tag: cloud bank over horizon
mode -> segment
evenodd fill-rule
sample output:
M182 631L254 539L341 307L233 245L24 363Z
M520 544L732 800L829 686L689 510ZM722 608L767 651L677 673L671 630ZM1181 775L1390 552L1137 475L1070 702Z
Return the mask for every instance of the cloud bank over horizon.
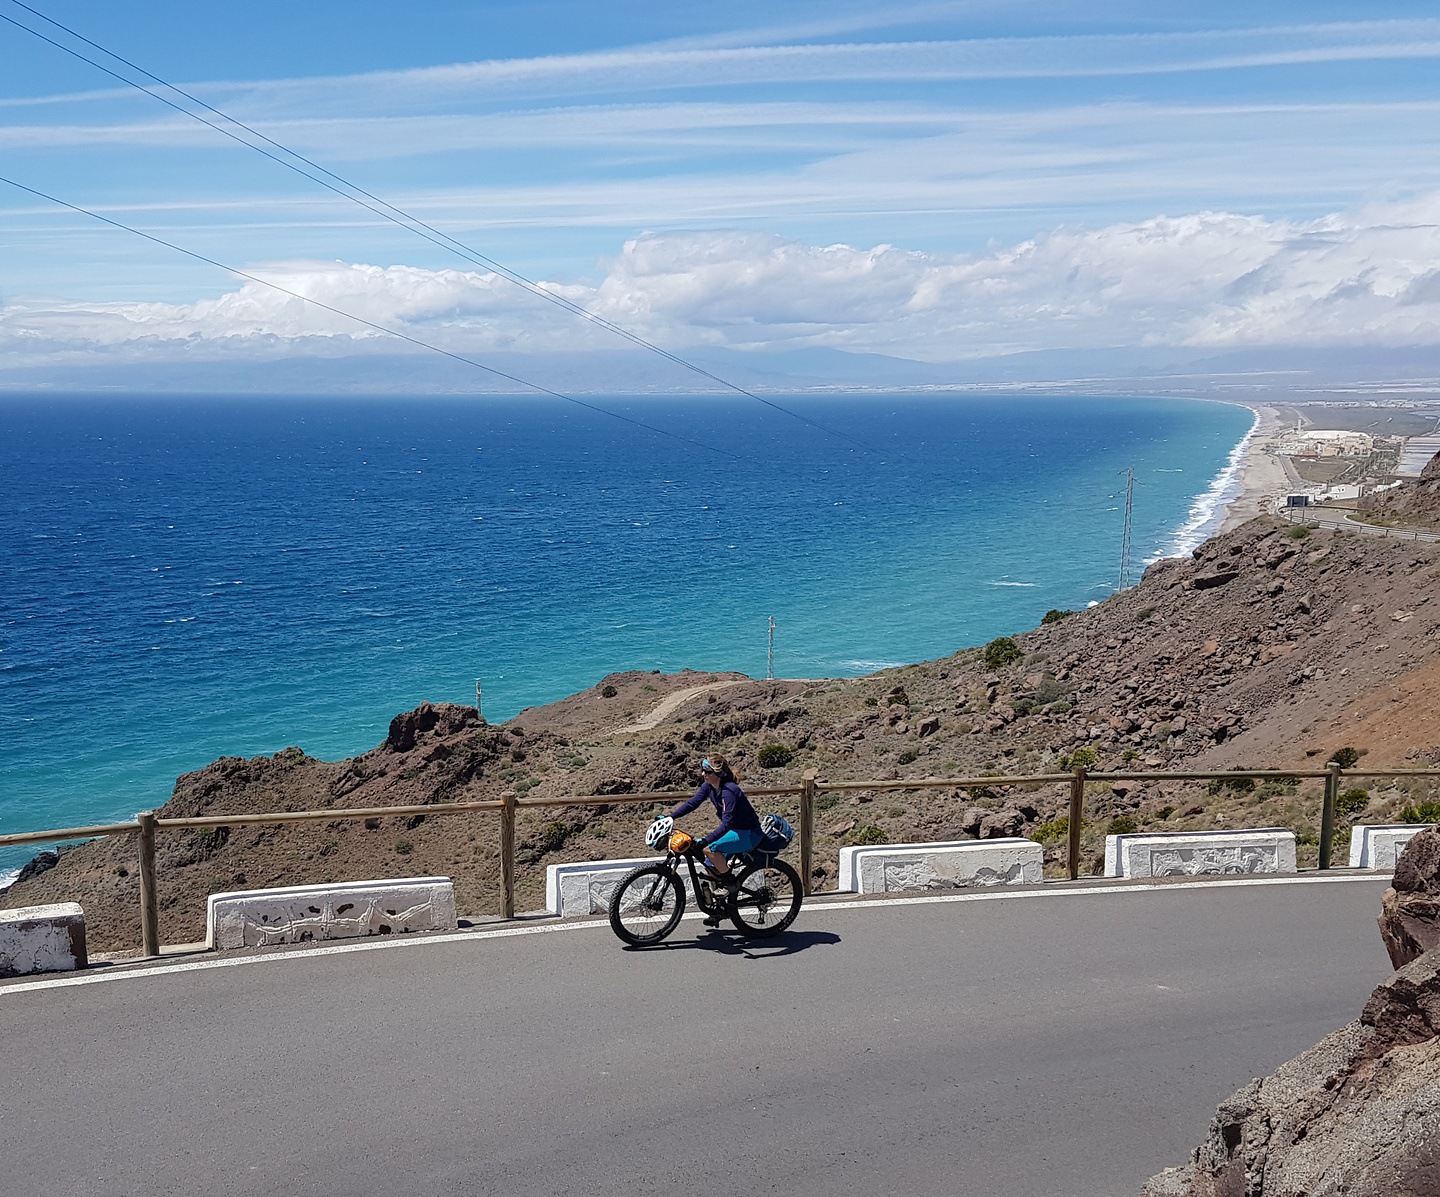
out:
M1440 191L1403 204L1373 205L1304 222L1212 211L1087 228L1062 227L1036 238L975 253L930 253L889 246L813 245L771 234L723 230L642 234L600 264L598 281L542 283L547 289L672 351L833 349L940 363L1027 352L1101 346L1221 351L1277 346L1378 348L1440 345ZM243 280L235 290L186 304L14 298L0 304L0 352L11 367L86 361L332 357L413 349L389 336L257 282ZM615 350L624 342L488 272L300 260L249 267L249 272L296 293L459 354L547 355Z

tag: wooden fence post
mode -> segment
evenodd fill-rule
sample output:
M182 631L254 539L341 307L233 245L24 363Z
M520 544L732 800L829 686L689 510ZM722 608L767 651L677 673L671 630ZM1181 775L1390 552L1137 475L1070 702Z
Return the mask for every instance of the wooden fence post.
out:
M1320 834L1318 867L1323 870L1331 868L1331 851L1336 809L1336 802L1340 791L1342 767L1333 761L1327 764L1329 775L1325 782Z
M507 791L502 794L500 849L501 876L500 881L500 917L506 919L513 918L515 913L515 821L517 794Z
M1074 770L1071 785L1068 830L1068 875L1071 880L1078 879L1081 830L1083 814L1085 778L1087 770L1083 767L1078 767Z
M810 769L804 773L802 781L802 792L800 798L800 867L803 893L808 897L812 892L812 869L814 826L814 808L818 770Z
M144 955L148 957L160 956L155 851L156 819L155 811L142 811L135 816L139 824L140 878L142 949Z

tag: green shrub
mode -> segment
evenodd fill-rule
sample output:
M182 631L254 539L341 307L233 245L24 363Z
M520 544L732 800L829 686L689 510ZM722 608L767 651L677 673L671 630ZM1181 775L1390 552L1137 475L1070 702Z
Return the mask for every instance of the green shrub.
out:
M1099 761L1099 754L1095 748L1088 746L1081 746L1070 755L1068 768L1079 768L1090 769L1095 767Z
M601 696L605 698L612 698L618 695L618 691L614 685L606 685L601 691Z
M1035 701L1041 704L1048 704L1067 697L1069 689L1065 684L1052 677L1043 677L1041 683L1035 691L1034 696Z
M1310 533L1309 528L1303 525L1299 525L1290 528L1287 534L1291 539L1297 540L1302 540L1308 537Z
M1051 609L1046 612L1041 621L1042 625L1048 625L1058 623L1076 613L1072 610Z
M912 748L904 751L898 758L898 764L904 765L914 762L918 757L918 752Z
M1343 815L1349 815L1363 809L1369 802L1369 792L1361 787L1355 787L1345 791L1336 798L1335 809Z
M837 805L842 799L842 795L837 793L830 793L820 795L815 798L814 804L817 811L825 811L830 809Z
M1128 815L1114 817L1108 825L1106 831L1106 835L1117 835L1130 834L1137 831L1138 825L1134 818Z
M1434 823L1440 823L1440 802L1428 801L1415 806L1408 807L1401 811L1398 817L1399 821L1409 824Z
M1164 820L1168 820L1176 811L1176 807L1168 805L1161 808L1156 812L1159 819Z
M1023 659L1023 654L1012 637L1002 636L986 644L984 648L984 657L987 668L994 671Z
M887 705L909 705L909 700L908 695L902 687L897 687L887 695L885 700Z
M781 744L771 744L760 748L758 756L758 762L761 768L770 769L782 767L789 763L793 757L793 753L791 749Z
M396 842L395 851L401 855L409 855L413 850L413 845L410 841L404 840Z
M1352 768L1358 763L1361 754L1356 748L1346 746L1336 751L1331 757L1331 761L1339 765L1344 769Z
M905 808L899 807L893 807L886 810L887 817L894 818L898 818L903 817L906 813Z
M1254 779L1246 777L1239 777L1235 778L1214 778L1207 785L1207 794L1211 796L1219 795L1227 786L1233 793L1239 794L1251 792L1255 787Z
M563 824L557 821L552 821L545 826L539 836L538 845L542 853L547 853L555 851L562 847L568 837L569 831Z
M1139 756L1138 751L1132 748L1125 750L1122 754L1122 760L1129 762L1136 760Z
M1022 698L1012 699L1009 704L1017 716L1027 716L1033 713L1036 708L1036 705L1033 699L1026 697Z
M1055 714L1064 714L1068 713L1073 709L1072 704L1063 699L1049 704L1045 709L1048 713Z
M1062 840L1068 838L1069 828L1068 814L1039 825L1031 831L1029 838L1037 842L1043 843ZM1084 824L1082 820L1082 829Z
M647 683L641 686L643 691L656 692L656 688L652 685Z
M867 824L854 829L848 838L852 844L873 845L885 844L889 841L886 833L879 827Z
M878 706L878 698L873 696L865 698L863 705L867 707L874 707Z

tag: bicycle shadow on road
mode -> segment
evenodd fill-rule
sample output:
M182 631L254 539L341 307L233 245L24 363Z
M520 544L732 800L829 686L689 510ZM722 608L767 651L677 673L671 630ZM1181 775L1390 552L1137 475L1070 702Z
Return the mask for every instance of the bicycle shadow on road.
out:
M705 929L697 938L657 944L649 947L627 946L622 950L629 952L647 952L699 950L744 957L755 960L768 960L792 955L818 945L838 944L841 940L840 936L830 931L787 931L768 939L750 939L736 932L717 929Z

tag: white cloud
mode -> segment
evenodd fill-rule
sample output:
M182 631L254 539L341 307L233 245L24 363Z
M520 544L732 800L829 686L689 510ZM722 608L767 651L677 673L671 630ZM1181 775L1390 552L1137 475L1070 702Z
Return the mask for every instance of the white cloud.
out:
M1032 349L1157 346L1211 350L1265 346L1392 346L1440 343L1440 196L1440 191L1413 202L1301 222L1210 212L1085 229L1062 228L1025 242L974 254L925 254L883 246L809 245L766 234L722 232L654 234L634 238L610 261L597 285L554 286L589 310L675 350L715 345L749 350L822 346L942 361ZM244 354L339 353L386 340L377 332L252 281L227 294L190 304L15 301L0 311L0 348L13 363L58 354L125 351ZM288 289L455 351L541 353L617 347L610 337L489 273L294 261L254 271Z

